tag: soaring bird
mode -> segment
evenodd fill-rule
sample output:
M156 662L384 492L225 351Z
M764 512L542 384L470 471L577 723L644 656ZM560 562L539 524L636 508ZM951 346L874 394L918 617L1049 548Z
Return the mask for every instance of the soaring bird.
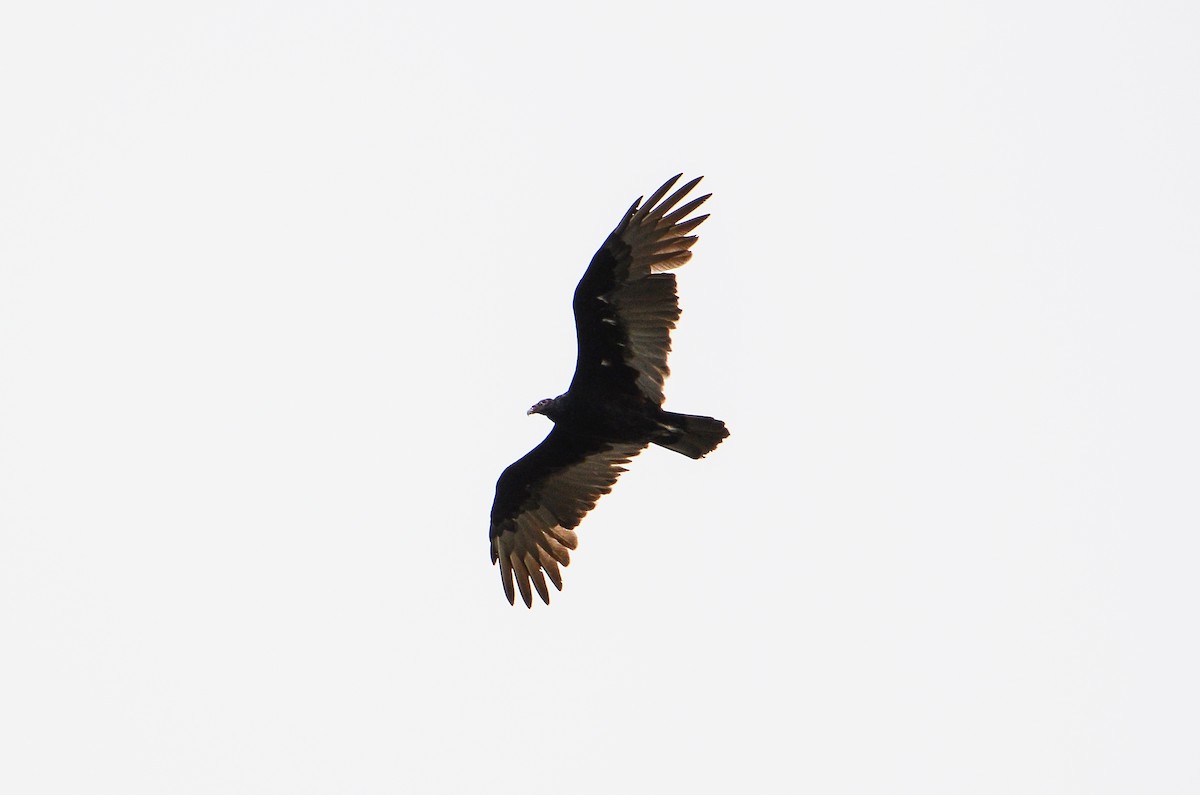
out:
M576 528L601 495L608 493L631 459L652 443L698 460L714 449L729 435L724 423L711 417L664 411L663 384L669 372L670 331L680 316L674 273L665 273L689 262L697 237L689 234L709 216L688 217L712 195L703 195L678 206L701 180L693 179L671 193L682 174L669 179L644 202L636 200L596 253L575 290L573 302L577 340L577 364L567 393L537 402L526 413L544 415L556 423L545 440L505 470L498 479L489 530L492 563L499 563L502 584L509 603L515 603L514 581L527 607L532 607L532 589L549 605L548 580L562 590L561 567L569 564L569 551L577 548Z

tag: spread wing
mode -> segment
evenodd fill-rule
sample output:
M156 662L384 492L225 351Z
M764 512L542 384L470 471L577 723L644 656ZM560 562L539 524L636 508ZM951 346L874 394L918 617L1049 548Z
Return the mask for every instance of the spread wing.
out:
M490 537L492 562L499 562L503 587L510 604L515 602L514 579L526 606L532 606L531 584L543 601L549 605L548 577L558 590L563 589L559 566L569 565L569 551L577 547L577 536L574 529L602 495L609 492L627 463L644 448L645 443L612 443L596 442L585 448L556 426L542 443L504 471L498 481L491 516Z
M689 217L711 194L694 199L675 209L702 178L694 179L667 196L682 175L677 175L660 187L644 204L636 200L593 258L575 292L574 301L578 347L577 365L569 392L636 393L660 406L663 402L663 383L669 371L670 332L680 315L674 274L662 273L687 263L697 237L688 235L709 216Z

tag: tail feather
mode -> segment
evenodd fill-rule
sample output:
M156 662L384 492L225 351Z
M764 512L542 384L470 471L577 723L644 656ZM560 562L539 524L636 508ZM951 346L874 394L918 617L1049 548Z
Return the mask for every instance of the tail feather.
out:
M662 436L653 440L656 444L694 459L700 459L713 450L728 436L729 432L723 422L712 417L665 412Z

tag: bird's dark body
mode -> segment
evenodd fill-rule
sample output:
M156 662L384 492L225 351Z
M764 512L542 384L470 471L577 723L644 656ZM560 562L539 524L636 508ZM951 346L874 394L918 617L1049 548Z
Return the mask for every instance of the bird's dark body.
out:
M661 409L671 330L679 316L674 274L662 273L688 262L695 237L686 235L708 216L686 217L709 196L694 199L671 212L700 179L693 180L664 200L679 176L665 183L642 208L636 201L593 258L573 296L578 355L574 375L567 393L536 404L529 412L547 415L556 425L543 442L504 471L498 481L491 516L490 536L493 562L499 562L508 601L514 601L513 576L526 604L531 606L531 586L548 603L547 577L561 590L559 566L568 564L568 550L576 548L575 527L600 496L608 492L628 461L652 442L692 458L702 458L729 435L723 423L710 417L674 413Z
M648 443L654 440L665 420L667 413L657 405L637 395L621 394L577 396L567 393L554 404L553 414L547 413L558 428L582 445L615 441Z

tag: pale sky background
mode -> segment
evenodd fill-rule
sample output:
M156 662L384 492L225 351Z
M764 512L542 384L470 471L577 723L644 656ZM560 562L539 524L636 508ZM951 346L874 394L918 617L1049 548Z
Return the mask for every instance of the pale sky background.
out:
M0 17L0 791L7 793L947 793L1192 793L1200 791L1199 509L1200 7L1188 2L1039 2L1024 3L604 3L409 4L380 2L8 3ZM575 359L569 296L593 252L630 202L678 171L704 175L712 215L680 280L681 306L667 407L725 418L734 435L704 462L650 449L580 527L581 545L551 606L509 607L488 557L487 522L496 476L550 430L525 408L566 388Z

